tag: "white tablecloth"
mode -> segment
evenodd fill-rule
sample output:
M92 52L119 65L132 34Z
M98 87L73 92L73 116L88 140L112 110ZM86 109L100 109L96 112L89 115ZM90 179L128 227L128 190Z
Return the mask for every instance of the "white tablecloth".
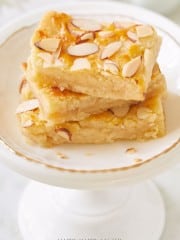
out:
M17 212L19 200L24 188L28 182L27 179L15 173L14 173L2 166L0 166L0 240L22 240L18 229L17 220ZM180 189L179 185L180 181L180 167L177 168L162 175L155 179L155 180L161 191L164 198L167 212L167 222L164 234L161 240L179 240L180 238ZM19 0L7 0L5 4L5 0L0 0L0 27L9 22L15 17L42 6L46 6L53 3L60 3L64 0L55 1L49 0L25 0L27 1ZM173 12L168 16L175 21L180 24L180 7ZM140 239L131 239L134 240L142 240Z

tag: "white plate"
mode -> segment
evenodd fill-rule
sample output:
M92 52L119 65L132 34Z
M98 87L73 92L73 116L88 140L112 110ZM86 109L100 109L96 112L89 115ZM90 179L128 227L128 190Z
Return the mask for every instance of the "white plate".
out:
M163 38L163 42L160 54L158 60L162 71L165 75L167 79L169 93L166 105L167 127L168 133L164 138L146 142L119 142L114 144L104 145L65 145L51 149L45 149L27 145L18 128L16 117L14 113L19 101L18 90L18 86L21 76L20 65L22 61L26 61L29 51L29 41L35 25L45 10L28 15L16 21L11 25L3 29L0 33L0 63L1 69L0 92L0 107L1 111L0 120L1 154L5 160L6 164L15 169L23 174L35 179L52 184L69 187L97 187L117 182L119 184L127 184L150 176L174 164L180 151L179 143L180 141L180 69L179 65L180 59L180 30L176 25L164 18L156 14L146 10L125 4L102 2L96 3L82 3L79 5L74 3L55 6L50 9L54 9L68 12L75 15L82 15L86 17L88 8L88 16L102 20L133 20L148 23L156 26L159 33ZM128 154L125 152L128 147L133 147L138 150L136 154ZM65 160L58 157L57 153L62 153L69 158ZM138 164L134 159L143 159Z

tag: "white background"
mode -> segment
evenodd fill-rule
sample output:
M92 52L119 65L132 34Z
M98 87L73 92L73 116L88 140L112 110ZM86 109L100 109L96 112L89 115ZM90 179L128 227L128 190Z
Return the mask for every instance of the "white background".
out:
M11 171L0 165L0 240L22 240L19 233L18 229L17 220L17 211L19 200L24 189L29 180ZM154 179L158 186L164 198L166 207L167 215L167 221L164 234L161 240L180 240L180 165L174 169L170 170ZM43 5L43 6L54 3L62 2L63 1L37 0L30 0L26 1L20 0L16 1L10 0L0 0L0 28L6 24L11 21L16 17ZM168 18L169 17L179 24L180 24L180 6L175 9L175 11L168 14ZM142 240L140 239L131 239L134 240ZM163 1L166 3L166 0ZM63 0L68 1L70 0Z

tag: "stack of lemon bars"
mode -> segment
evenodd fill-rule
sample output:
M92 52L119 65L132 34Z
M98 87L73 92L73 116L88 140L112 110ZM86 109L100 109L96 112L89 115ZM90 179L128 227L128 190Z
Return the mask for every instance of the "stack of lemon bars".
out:
M51 146L66 143L109 143L120 140L144 140L157 138L165 135L165 120L162 101L166 93L166 84L157 62L157 58L162 40L152 26L136 23L115 21L111 23L101 23L92 19L73 17L64 13L48 12L43 17L31 40L31 53L27 63L23 63L24 75L20 88L21 102L16 111L17 116L23 133L30 141L43 146Z

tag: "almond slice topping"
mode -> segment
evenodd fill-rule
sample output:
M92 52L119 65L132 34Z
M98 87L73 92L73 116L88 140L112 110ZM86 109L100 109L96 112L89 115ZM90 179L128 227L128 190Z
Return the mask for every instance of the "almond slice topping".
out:
M53 65L55 67L64 67L64 63L62 59L56 59Z
M101 30L102 27L100 23L96 22L95 20L85 19L73 19L72 22L73 25L81 29L82 30L89 31L93 31L95 32Z
M89 33L84 33L84 34L80 36L80 40L82 41L89 40L93 40L94 38L94 33L92 32L87 32Z
M52 54L52 58L53 62L55 61L60 57L62 48L62 44L60 42L59 45L56 51Z
M141 56L139 56L135 58L128 62L123 66L122 73L123 77L132 77L138 70L141 64Z
M62 60L58 59L54 60L56 61L50 63L46 62L44 62L43 67L44 68L53 68L60 67L64 67L64 62Z
M61 25L60 32L59 32L62 38L63 37L66 35L66 26L63 22Z
M117 42L113 42L107 45L102 51L101 56L100 58L103 59L111 57L113 55L121 48L122 44L120 41L115 41Z
M39 41L34 43L35 46L40 49L48 52L55 52L58 48L60 43L60 39L54 38L47 38L43 39Z
M62 60L58 59L58 57L60 53L61 50L56 50L58 51L52 54L44 52L39 53L38 56L44 61L43 66L43 68L57 67L60 66L58 67L62 67L64 66L64 62Z
M127 34L127 36L129 39L130 40L133 42L136 42L138 39L137 34L131 31L128 31Z
M67 25L69 31L72 35L76 37L80 36L85 33L84 31L75 29L73 25L70 23Z
M140 26L138 26L136 27L137 35L140 39L141 38L147 37L153 35L153 30L150 26L146 26L142 25Z
M22 91L24 87L27 83L27 81L24 77L21 81L20 85L19 86L19 93L21 94Z
M57 132L59 136L60 134L60 136L68 141L71 141L72 139L72 135L68 129L64 128L59 128L55 130L56 132L56 134Z
M103 64L104 71L107 71L115 75L117 75L119 71L119 69L116 63L112 61L108 60L107 60L105 61L104 62L104 66Z
M89 59L83 58L78 58L77 60L76 58L71 68L71 71L75 71L85 69L91 69L91 65L89 61L87 60Z
M129 49L133 44L133 41L132 41L128 39L124 41L123 42L123 46L125 49Z
M48 64L52 64L53 62L53 56L49 53L44 52L40 52L38 55L40 58Z
M36 99L30 99L32 100L28 100L21 103L16 110L16 114L22 113L25 112L34 110L38 108L39 108L39 101Z
M111 31L101 31L98 33L99 37L106 38L107 37L111 37L115 34Z
M69 55L81 57L82 56L87 56L95 53L98 52L99 48L98 47L95 43L80 43L82 44L73 45L69 46L67 50L67 51Z

